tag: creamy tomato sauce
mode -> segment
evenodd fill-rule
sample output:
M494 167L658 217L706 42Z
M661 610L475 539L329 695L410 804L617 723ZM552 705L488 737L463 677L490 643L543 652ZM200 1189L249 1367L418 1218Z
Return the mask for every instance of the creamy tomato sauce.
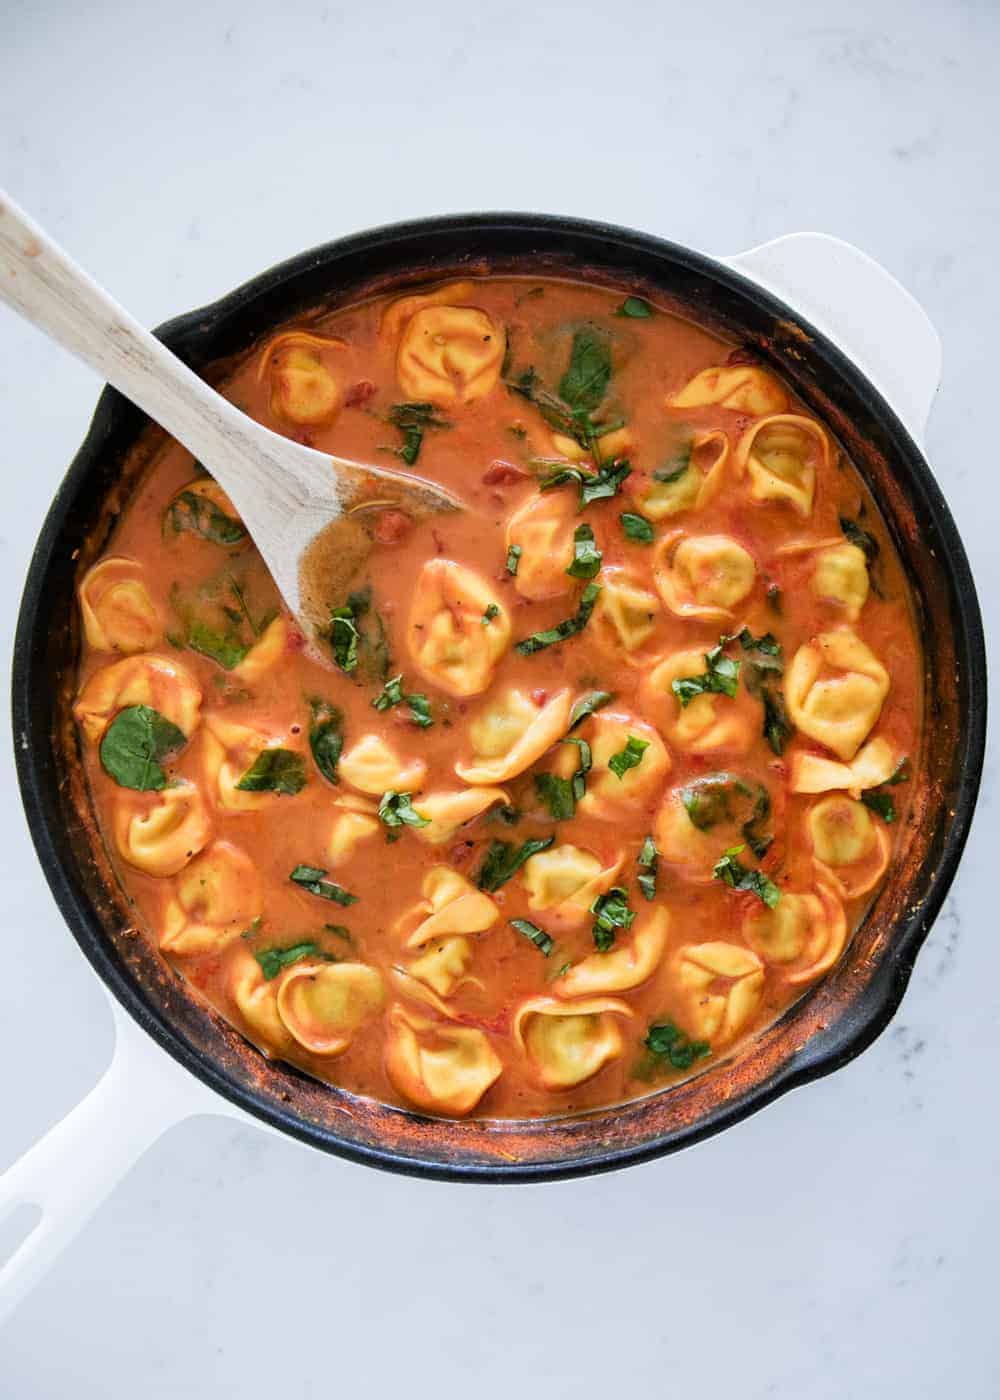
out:
M461 496L465 511L416 523L389 503L367 513L374 547L348 590L330 599L325 657L311 656L226 496L177 444L162 451L122 516L108 554L80 582L85 645L76 710L98 824L143 929L195 990L262 1050L356 1093L442 1115L529 1116L571 1112L645 1095L718 1060L777 1017L838 960L892 860L919 749L921 655L905 578L873 501L833 437L765 367L701 329L625 292L567 281L483 278L341 309L271 338L244 361L223 392L258 421L323 451L409 470Z

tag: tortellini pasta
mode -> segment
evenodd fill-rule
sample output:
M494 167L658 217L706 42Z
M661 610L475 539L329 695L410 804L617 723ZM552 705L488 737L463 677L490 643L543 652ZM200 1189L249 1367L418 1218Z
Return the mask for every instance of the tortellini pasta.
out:
M890 675L867 646L848 628L820 634L799 648L785 674L784 691L789 713L796 727L804 734L822 744L846 762L851 760L877 721L890 686Z
M457 791L436 791L423 794L420 799L420 814L428 821L425 826L414 828L414 834L421 840L434 846L450 841L461 828L499 803L507 803L510 799L503 788L476 786Z
M271 386L271 411L279 419L300 426L315 427L329 425L337 415L343 396L343 386L328 364L332 353L343 349L344 341L301 331L289 331L279 335L267 345L261 355L257 379L269 378Z
M841 763L807 751L796 751L790 757L790 790L797 793L814 794L841 789L848 791L853 797L859 797L862 791L882 785L890 780L898 767L899 756L894 748L884 738L876 737L867 742L850 763Z
M513 1029L515 1039L527 1058L537 1078L544 1087L555 1090L571 1088L592 1078L607 1064L621 1055L624 1045L620 1018L630 1018L633 1013L626 1003L611 997L594 996L572 1002L545 996L532 998L521 1004L514 1016Z
M602 590L595 606L590 625L591 631L610 654L628 659L654 637L662 611L660 599L632 577L624 568L608 567L602 570L599 581Z
M856 545L845 541L822 549L817 554L811 582L812 591L821 600L835 604L851 623L857 620L868 598L870 584L866 558L863 551Z
M782 413L788 405L787 395L779 382L762 368L752 365L713 366L698 373L680 390L668 397L667 403L670 408L697 408L717 405L742 413L757 416Z
M470 934L484 932L496 922L499 912L496 903L457 872L446 866L435 866L425 877L422 887L423 899L404 914L395 927L408 948L418 948L446 934Z
M672 745L687 752L698 754L721 752L743 753L749 749L759 730L759 708L742 685L734 697L708 692L695 696L684 707L672 689L674 681L703 675L706 671L705 655L715 643L714 639L702 646L674 653L660 660L644 675L640 692L645 711L653 717Z
M202 690L191 672L181 663L161 655L147 654L125 658L94 673L84 686L74 706L74 715L89 740L97 742L117 710L143 704L156 710L190 737L199 722Z
M277 1011L277 984L266 980L256 959L249 951L236 946L230 957L227 967L226 988L235 1005L251 1039L269 1054L283 1054L289 1051L294 1043Z
M739 839L739 827L731 817L721 818L710 825L696 823L690 811L692 793L697 792L698 784L697 780L686 786L675 787L666 794L655 819L654 834L661 861L671 867L677 876L695 883L711 882L715 864L726 849Z
M474 753L471 762L456 761L455 770L459 777L470 784L489 785L508 781L526 769L566 733L573 696L568 689L561 690L539 706L524 690L512 688L472 719L467 729Z
M364 736L342 754L339 765L339 772L344 781L361 792L379 797L390 789L402 792L418 792L422 786L427 772L426 762L420 758L402 759L384 738L373 733Z
M283 799L274 791L242 791L238 785L262 752L269 748L286 747L284 740L228 718L224 713L210 713L205 714L201 738L204 774L219 806L226 811L247 812L264 809Z
M612 951L592 953L577 963L553 983L553 989L560 998L588 997L608 993L624 992L640 985L652 975L658 966L666 947L669 929L669 915L663 907L654 907L640 916L630 934L617 939Z
M135 560L120 556L108 556L92 567L85 576L79 588L79 599L87 643L96 650L113 651L129 654L151 650L162 641L162 630L158 613L143 579L144 567Z
M726 535L687 535L679 530L664 537L656 548L654 559L654 578L661 597L673 613L682 618L727 619L733 617L733 609L751 593L756 579L756 566L752 555L734 539Z
M425 563L418 580L408 622L407 641L412 660L423 676L453 696L472 696L487 689L497 663L510 644L511 626L509 615L487 583L475 571L446 559L434 558Z
M765 974L761 959L752 950L730 942L709 941L698 944L688 944L679 949L673 961L674 980L685 1002L684 1025L690 1036L709 1041L714 1049L732 1040L756 1012L762 996Z
M646 803L658 793L670 769L670 757L657 731L646 722L628 714L605 710L592 716L590 738L592 766L587 776L585 794L575 804L580 814L613 821L638 804ZM646 746L637 765L624 770L620 778L609 765L612 757L626 751L630 740ZM561 749L557 759L557 767L563 777L571 776L577 765L579 756L575 747L568 745Z
M117 847L122 858L131 866L153 876L168 876L176 874L207 844L211 830L210 818L203 798L197 786L187 781L179 781L152 796L118 796L114 819L114 828Z
M506 336L485 311L464 303L474 294L474 283L460 282L439 288L432 292L404 297L391 305L383 321L383 335L399 337L396 352L396 376L405 397L410 401L427 402L443 407L475 402L490 393L498 383L506 346Z
M821 881L812 891L783 891L780 901L772 909L756 901L747 908L743 923L743 935L753 950L769 963L776 966L789 984L802 984L814 980L828 970L840 956L846 940L847 926L843 905L834 891Z
M577 523L575 501L568 491L555 490L530 495L509 519L506 532L506 546L509 551L513 547L521 550L514 585L519 595L532 601L539 601L564 595L574 587L574 580L565 572L574 559L574 530Z
M749 476L751 499L763 503L784 501L804 517L812 512L818 466L826 467L830 459L830 441L822 427L813 420L794 414L775 414L755 423L749 427L738 445L735 458L738 474Z
M695 432L686 450L688 460L652 472L649 476L636 475L629 480L630 493L641 511L651 520L658 521L686 510L703 508L717 495L723 483L730 452L729 438L723 431Z
M262 913L259 881L254 865L245 853L228 841L218 840L194 857L177 878L175 895L165 910L160 940L161 949L174 955L191 956L219 950L238 937Z
M277 1007L282 1023L299 1045L314 1055L333 1056L344 1053L360 1029L381 1009L384 1002L384 990L381 976L376 969L361 962L322 963L318 964L302 962L293 965L284 975L277 994Z
M607 866L594 853L564 842L531 856L524 865L521 874L521 881L529 896L529 906L533 911L546 913L546 923L555 927L572 928L584 921L594 900L611 886L622 864L620 857Z
M628 427L624 426L602 433L598 439L598 449L602 460L606 462L628 455L634 446L634 439ZM551 439L553 449L563 457L573 461L582 461L592 455L592 449L581 445L576 439L560 433L553 433Z
M464 981L473 956L473 948L469 939L461 936L451 936L439 939L428 945L422 954L409 962L407 969L410 976L418 979L431 988L439 997L446 998Z
M342 865L352 857L360 842L378 834L381 828L377 804L372 800L351 794L344 794L334 800L332 804L335 812L327 843L327 861L332 868Z
M397 1004L389 1011L386 1067L390 1080L402 1097L426 1112L461 1117L470 1113L501 1074L503 1066L482 1030L437 1021Z
M891 849L891 842L885 826L877 820L862 802L838 794L823 798L809 810L805 821L817 869L844 898L854 898L870 891L881 879L887 866Z
M273 620L243 658L232 670L231 675L246 684L255 684L263 675L272 670L285 654L288 645L289 631L288 624L282 616Z

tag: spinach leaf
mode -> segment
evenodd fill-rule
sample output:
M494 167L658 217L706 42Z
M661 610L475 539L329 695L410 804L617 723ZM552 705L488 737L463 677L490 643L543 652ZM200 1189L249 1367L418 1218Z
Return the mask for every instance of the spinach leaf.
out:
M403 674L401 673L386 681L381 692L372 702L373 707L379 712L383 712L392 707L401 703L404 698L402 687Z
M373 707L380 712L405 702L409 708L411 720L419 727L426 728L433 724L430 708L430 703L426 695L419 693L406 694L403 690L403 674L401 673L385 682L381 692L372 702Z
M393 405L389 411L389 421L403 434L403 447L395 449L397 455L409 466L414 465L419 455L425 431L430 428L438 429L452 427L451 423L438 417L433 404L420 402L409 402Z
M719 644L704 655L706 671L698 676L674 679L671 688L683 709L697 696L708 693L719 693L734 699L737 692L740 669L740 663L724 655L724 646L729 638L721 638Z
M727 775L716 778L706 778L681 789L680 794L682 803L690 821L700 831L709 831L721 821L732 821L730 798L733 785Z
M863 551L867 564L871 567L879 557L880 549L878 542L869 532L865 530L856 522L845 516L840 516L839 521L841 530L847 540Z
M110 723L101 740L99 752L103 769L121 786L140 791L160 791L166 786L167 780L159 762L187 744L187 737L180 728L153 708L145 705L134 705L121 710Z
M304 760L300 754L281 748L272 748L261 751L252 765L236 784L237 790L254 792L271 791L281 795L295 795L305 786L306 780Z
M735 890L754 893L768 908L774 908L780 900L780 890L766 874L758 869L748 869L736 858L746 847L742 844L727 849L713 868L713 876Z
M624 748L610 757L608 761L608 767L621 781L627 771L638 766L642 761L645 752L651 741L645 741L629 734Z
M595 690L577 700L571 710L569 720L569 730L574 729L588 717L609 703L614 697L612 693L599 690Z
M693 1041L670 1020L650 1025L644 1044L651 1055L662 1061L667 1061L670 1067L676 1070L685 1070L690 1068L695 1061L710 1054L710 1044L706 1041Z
M611 377L611 360L610 341L607 335L597 327L582 327L574 333L569 364L559 384L558 391L560 398L574 411L593 412L600 404L606 393Z
M585 786L586 774L592 770L592 752L590 744L586 740L576 737L566 737L562 742L574 745L579 749L579 766L570 780L571 791L575 802L579 802L585 794Z
M270 948L256 951L254 955L260 966L265 979L271 980L287 967L304 958L311 956L318 956L330 961L329 955L322 954L317 944L312 941L303 941L284 948Z
M500 614L500 607L495 603L490 603L487 607L482 616L482 625L487 626Z
M296 866L290 874L289 879L313 894L344 906L348 906L356 902L358 897L350 893L334 882L325 879L327 872L323 869L300 864Z
M693 439L688 439L662 467L655 469L652 473L653 480L666 484L671 484L680 480L686 473L690 467L693 448Z
M517 575L519 564L523 551L520 545L513 544L509 547L506 558L506 571L513 576Z
M372 592L370 585L349 594L345 604L332 610L327 635L336 665L348 675L362 670L368 679L385 681L389 673L390 657L385 627L380 614L371 608Z
M861 802L885 821L888 825L895 821L897 815L895 805L891 794L883 790L909 781L911 770L909 759L904 756L893 773L879 789L862 792Z
M783 755L785 744L794 734L795 730L788 717L783 693L770 687L764 687L760 693L764 708L764 716L763 733L773 752L779 756Z
M543 491L574 482L580 487L580 510L597 500L612 498L617 493L631 472L631 467L625 460L616 460L599 466L595 473L576 467L561 468L539 482L539 489Z
M427 827L431 821L412 807L412 794L408 792L398 792L394 790L387 790L382 796L378 810L379 819L389 828L398 828L404 825L416 828Z
M353 608L349 604L331 610L328 637L335 662L342 671L349 674L357 669L360 635L356 622L356 615Z
M753 811L748 820L744 822L741 829L744 840L758 860L763 859L773 842L774 838L773 834L764 834L761 829L770 818L772 806L769 792L762 784L758 784Z
M516 918L509 921L512 927L531 942L547 957L551 954L555 945L551 936L538 926L526 919Z
M434 722L431 712L430 702L427 696L421 693L408 693L405 698L406 703L410 711L410 718L415 725L421 728L426 728L432 726Z
M173 500L167 510L165 523L169 523L175 533L187 532L196 534L210 542L226 546L236 545L246 537L246 530L241 521L226 514L208 497L190 490L183 490Z
M344 743L343 718L341 711L322 699L315 698L310 701L312 718L309 734L310 747L314 760L322 775L334 785L340 781L337 769Z
M515 650L522 655L530 655L547 647L563 641L583 630L589 620L602 588L594 583L589 583L582 593L576 615L559 623L555 626L535 633L517 644Z
M646 544L653 544L655 537L654 527L648 519L640 514L631 512L625 512L618 516L626 537L637 543Z
M638 872L637 881L640 889L647 901L652 901L656 893L659 853L652 836L646 835L637 859Z
M539 800L547 806L554 821L571 820L575 814L575 800L572 781L551 773L540 773L535 776L534 783Z
M491 842L477 877L478 887L487 892L494 892L507 882L530 857L549 848L554 843L554 836L541 839L532 837L517 848L511 843L495 840Z
M574 530L574 558L565 571L570 576L582 579L593 579L599 571L602 560L602 552L596 547L593 529L587 524L581 524Z
M211 628L201 621L193 620L188 627L187 638L188 646L222 666L226 670L232 670L243 661L250 648L231 636L225 635Z
M615 314L623 317L635 319L647 319L653 316L653 309L647 300L630 294L624 301Z
M636 913L629 909L627 891L620 887L613 887L605 893L598 896L590 907L590 912L596 917L592 928L593 938L599 952L609 952L615 941L616 933L619 928L627 930L636 919Z

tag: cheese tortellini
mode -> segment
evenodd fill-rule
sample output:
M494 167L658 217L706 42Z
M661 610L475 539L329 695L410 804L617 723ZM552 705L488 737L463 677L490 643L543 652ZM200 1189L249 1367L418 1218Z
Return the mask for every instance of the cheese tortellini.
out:
M303 1048L315 1055L334 1056L343 1053L366 1022L381 1010L385 999L382 977L376 969L361 962L319 963L303 963L294 964L284 975L277 994L277 1009L285 1028Z
M674 653L660 660L644 675L640 692L646 713L650 714L673 745L683 751L699 754L718 752L745 753L756 738L760 726L759 709L743 685L733 697L709 692L694 696L684 707L672 689L673 682L703 675L706 671L706 653L716 644L712 641L702 646Z
M812 891L783 891L780 901L772 908L756 903L748 907L743 922L742 934L753 950L768 963L775 966L790 984L803 984L814 980L830 968L839 957L846 941L847 927L843 905L834 891L821 881Z
M74 715L88 739L96 743L118 710L143 704L156 710L190 738L199 722L202 691L192 673L181 663L156 653L129 657L105 667L93 674L84 686L74 706Z
M590 625L591 631L609 654L628 660L653 637L662 613L662 605L659 598L631 576L624 568L608 567L602 570L599 581L602 590L595 606Z
M278 617L273 620L239 663L230 671L233 677L249 685L255 684L261 677L271 671L285 655L289 638L289 627L284 617Z
M870 585L867 563L864 552L856 545L846 541L823 548L817 552L811 586L813 593L822 601L834 604L850 622L857 620L868 598Z
M890 686L890 675L867 646L848 628L820 634L798 649L785 675L784 690L789 714L800 732L822 744L846 762L851 760L877 721Z
M390 789L402 792L418 792L422 786L427 772L427 763L420 758L402 759L384 738L375 733L365 735L342 754L339 765L339 772L345 782L361 792L379 797Z
M489 686L496 665L509 646L511 635L510 616L488 584L475 571L446 559L434 558L425 563L418 580L408 622L407 641L413 662L424 677L451 695L463 697L481 693Z
M441 998L447 998L467 979L466 974L473 957L473 948L469 939L461 936L451 936L439 939L428 945L421 955L408 963L406 970L410 976L419 980L429 987Z
M467 730L474 752L471 762L457 761L455 770L459 777L470 784L489 785L508 781L525 770L566 733L572 704L572 692L563 689L539 706L524 690L512 688L472 719Z
M408 948L418 948L444 935L481 933L491 928L498 918L499 912L495 902L458 873L446 866L436 866L425 877L422 887L423 899L404 914L396 925L396 932L403 937Z
M664 537L656 548L654 559L654 578L661 597L673 613L682 618L728 619L733 616L733 609L751 593L756 579L756 566L752 555L734 539L726 535L688 535L678 530Z
M654 907L640 916L630 934L617 940L611 951L592 953L574 965L552 984L559 998L589 997L600 994L624 992L640 985L648 979L658 967L666 947L669 929L669 917L666 909Z
M484 1032L475 1028L455 1025L431 1019L397 1003L389 1012L386 1068L391 1082L403 1098L426 1112L461 1117L470 1113L501 1074L503 1066Z
M162 951L185 956L203 954L221 949L238 937L261 913L262 907L258 876L252 862L245 853L228 841L220 840L214 842L189 862L176 879L176 896L168 904L164 914L160 943Z
M698 373L681 389L667 398L667 406L676 409L721 406L741 413L757 416L782 413L788 405L788 398L780 383L763 369L752 365L713 366Z
M650 520L659 521L686 510L702 508L715 498L722 486L730 453L729 438L723 431L694 433L682 457L669 463L667 467L654 470L650 476L637 476L629 480L630 492L638 507Z
M632 715L605 710L592 716L590 738L592 766L587 776L585 793L576 805L580 814L612 821L639 804L646 803L658 793L670 769L670 757L662 740L654 727ZM620 777L610 766L610 760L616 755L629 752L630 739L633 750L644 744L639 763L623 771ZM575 770L579 757L575 746L567 745L560 750L556 766L561 776L570 777Z
M877 736L864 745L851 762L842 763L808 751L796 751L790 757L790 790L797 793L816 794L841 789L848 791L853 797L859 797L862 791L879 786L889 781L897 770L901 758L885 738Z
M246 812L261 810L283 799L274 791L244 791L238 785L265 749L287 746L282 738L266 734L257 729L230 719L224 713L206 713L202 730L203 771L218 805L227 811Z
M344 386L331 367L332 354L343 349L344 341L301 331L289 331L279 335L267 345L261 355L258 371L258 380L269 379L271 387L271 410L275 417L297 426L316 427L329 425L337 415L342 402Z
M168 876L176 874L205 846L210 836L211 826L208 810L198 787L188 781L179 781L155 794L152 799L149 794L118 796L114 819L115 838L119 853L128 864L152 876Z
M423 794L420 799L420 815L426 819L426 826L414 828L414 835L423 842L434 845L444 844L453 838L462 827L482 815L497 804L510 801L507 793L503 788L474 786L459 791L439 790Z
M818 467L826 467L830 460L830 443L827 434L815 420L792 414L775 414L755 423L748 429L738 445L735 458L738 474L749 476L751 498L760 503L783 502L791 506L804 518L812 512Z
M750 949L726 941L709 941L698 944L688 944L679 949L673 961L674 981L685 1002L684 1024L691 1036L709 1041L714 1050L732 1040L756 1012L762 996L765 974L761 959Z
M760 810L770 811L771 795L764 786L733 773L717 773L691 779L687 784L675 787L667 792L655 818L654 834L661 861L670 866L675 874L694 883L703 883L713 880L714 865L728 848L746 840L742 827Z
M250 1038L268 1054L286 1054L295 1045L277 1010L277 987L275 982L265 979L257 959L247 950L237 945L231 956L227 971L226 988L235 1005Z
M531 601L539 601L561 596L573 589L575 580L565 572L574 559L574 530L577 523L575 499L568 491L554 490L530 495L509 519L506 532L506 546L509 551L513 547L521 550L514 582L517 593Z
M807 814L806 825L817 869L844 898L854 898L870 891L881 879L887 866L891 849L891 842L886 828L863 803L840 793L823 798L813 806Z
M622 863L620 857L607 866L595 854L569 843L563 843L531 856L522 868L521 881L529 896L529 906L533 912L546 912L546 922L554 927L569 928L576 927L585 920L595 899L612 885Z
M397 300L386 312L382 329L384 336L397 337L396 376L405 397L410 401L427 402L443 407L475 402L490 393L498 383L506 346L506 336L485 311L464 303L476 292L472 282L460 282L439 288L430 293L413 295Z
M571 1088L592 1078L608 1063L621 1055L625 1045L619 1018L629 1018L634 1014L626 1003L611 997L595 996L571 1002L543 996L529 999L518 1008L513 1021L514 1036L543 1087L555 1090Z
M162 631L159 616L143 577L144 567L134 559L118 556L108 556L92 567L85 576L79 588L79 600L87 643L96 650L113 651L129 654L150 650L161 643Z
M346 793L333 800L334 816L327 843L327 861L332 868L342 865L352 857L360 843L378 834L382 828L378 813L378 807L374 800Z

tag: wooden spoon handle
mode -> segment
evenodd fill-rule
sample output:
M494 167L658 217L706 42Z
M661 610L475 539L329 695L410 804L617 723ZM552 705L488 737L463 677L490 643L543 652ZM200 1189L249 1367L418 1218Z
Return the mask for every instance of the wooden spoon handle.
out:
M292 515L312 499L332 496L334 484L330 467L302 452L293 474L287 464L289 444L242 413L198 377L97 284L0 189L0 298L88 365L144 411L205 464L230 496L253 534L261 523L272 532L283 514ZM267 519L259 520L262 503L266 503Z

